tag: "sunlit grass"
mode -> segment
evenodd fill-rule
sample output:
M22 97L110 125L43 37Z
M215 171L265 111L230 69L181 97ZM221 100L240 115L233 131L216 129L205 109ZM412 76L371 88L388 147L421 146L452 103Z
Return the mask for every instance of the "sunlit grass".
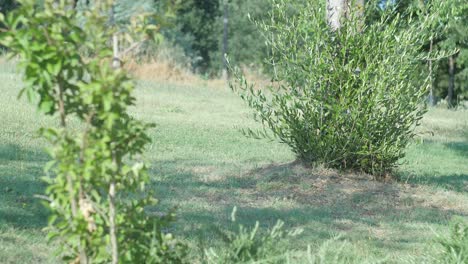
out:
M213 88L173 85L141 81L137 88L138 106L131 111L137 118L156 123L157 127L150 134L154 141L146 152L145 158L151 165L152 186L161 202L161 207L150 209L159 211L178 206L178 218L173 230L194 246L198 244L215 245L220 239L212 229L216 227L231 228L230 213L234 206L238 207L238 221L245 225L253 225L258 219L263 227L272 227L281 218L289 228L302 228L305 232L290 245L297 250L305 251L309 243L314 251L325 241L337 234L352 244L353 251L366 257L385 258L394 263L409 255L417 257L425 254L436 232L446 232L449 220L455 215L468 216L468 112L434 109L429 112L420 131L418 139L409 147L407 156L396 174L401 180L387 183L377 182L365 175L344 174L324 169L307 169L293 162L295 158L285 145L270 141L245 138L237 129L245 127L259 127L249 117L250 110L225 87ZM0 211L0 263L50 263L53 246L46 246L45 233L40 230L47 225L47 212L32 195L42 193L45 186L41 183L42 167L48 159L43 150L46 144L34 133L40 126L56 124L54 120L44 118L23 100L16 101L20 79L8 65L0 64Z

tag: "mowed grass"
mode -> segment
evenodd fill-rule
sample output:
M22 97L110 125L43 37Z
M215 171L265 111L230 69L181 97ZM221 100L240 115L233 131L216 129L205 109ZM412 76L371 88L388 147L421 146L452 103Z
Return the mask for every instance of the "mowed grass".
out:
M161 202L159 207L149 209L158 212L177 206L178 218L171 230L185 239L196 249L196 245L217 246L221 240L215 231L218 227L231 229L239 223L252 227L257 219L264 228L272 227L279 218L285 222L288 229L301 228L305 231L290 243L292 248L305 251L310 244L313 252L318 246L338 234L341 240L347 240L354 253L369 259L384 259L389 263L399 263L410 256L417 258L432 252L432 243L436 234L445 234L448 229L448 223L453 216L468 217L468 111L431 110L426 117L417 139L408 149L408 154L396 174L400 181L377 182L367 175L344 173L323 169L307 169L294 162L295 158L286 146L273 141L248 139L239 132L239 128L255 128L259 126L249 118L249 109L225 87L162 84L148 81L140 81L136 93L139 105L131 110L137 118L158 124L150 133L154 141L148 148L144 159L150 164L151 184ZM43 174L42 168L48 159L43 149L46 145L35 133L40 126L57 124L53 119L45 118L24 100L15 100L22 80L9 63L2 63L0 70L0 263L53 263L54 244L48 245L42 230L47 224L47 212L33 195L43 193L45 186L40 179ZM230 217L233 206L237 206L237 224L231 223Z

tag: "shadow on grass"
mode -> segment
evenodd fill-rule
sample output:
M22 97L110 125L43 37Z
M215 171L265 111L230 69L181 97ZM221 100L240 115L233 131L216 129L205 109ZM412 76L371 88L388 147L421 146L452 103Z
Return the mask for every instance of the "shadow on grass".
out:
M398 177L401 181L414 184L422 185L426 185L460 193L468 193L468 172L460 171L460 166L465 167L468 162L468 136L467 138L467 142L451 142L442 144L436 141L431 141L429 140L425 142L425 149L432 152L438 150L440 154L435 163L425 161L421 164L419 164L419 170L415 171L403 171L399 173ZM440 171L439 166L444 166L443 171ZM435 160L430 156L432 158L432 162ZM431 153L430 155L435 155Z
M434 180L432 179L429 180L429 184L437 185L438 184L443 186L450 190L453 190L459 192L464 192L468 193L468 172L462 174L447 175L439 178L439 180L432 182ZM465 134L466 141L464 142L446 143L445 146L450 149L456 151L462 158L463 156L468 164L468 130Z
M0 162L18 161L19 162L23 161L24 162L41 162L39 161L45 162L49 160L48 155L43 151L38 149L28 150L30 149L25 149L18 145L14 144L7 144L5 145L0 145Z
M0 227L3 226L19 228L37 228L44 227L47 223L47 211L37 198L33 198L35 194L43 194L46 185L40 179L43 174L43 166L48 159L46 154L39 150L28 150L13 144L0 146Z
M458 153L461 157L465 157L467 160L468 163L468 135L467 138L466 142L454 142L446 143L445 146L450 149Z
M416 180L410 180L418 184L422 184L440 188L451 191L462 193L468 193L468 174L456 174L436 176L427 174L428 175L418 175Z
M463 215L463 212L436 206L429 206L411 195L414 191L403 188L400 183L390 183L378 182L365 175L342 175L332 171L321 171L304 168L296 163L273 165L252 169L246 173L228 172L224 175L212 175L217 173L209 170L191 170L187 164L191 161L159 161L159 167L153 171L165 176L153 184L163 201L163 207L180 206L177 230L187 236L194 236L193 232L209 240L215 236L214 227L235 229L230 220L231 211L234 206L238 206L237 223L253 226L257 220L264 227L272 227L279 218L289 226L303 227L309 239L326 239L330 237L330 232L343 232L352 237L372 236L381 241L380 245L384 246L401 247L394 241L401 238L390 239L383 234L369 235L369 230L378 230L385 226L398 226L397 230L410 234L412 230L404 230L406 225L446 224L455 215ZM195 164L199 167L211 168L211 164Z

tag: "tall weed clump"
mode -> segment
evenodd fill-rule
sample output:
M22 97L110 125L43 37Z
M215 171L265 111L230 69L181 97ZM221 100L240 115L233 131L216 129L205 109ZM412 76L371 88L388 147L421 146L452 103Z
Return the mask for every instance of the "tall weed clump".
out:
M437 241L443 250L440 259L441 263L448 263L459 264L468 263L468 220L460 218L456 218L451 222L450 229L450 236L443 238L441 238Z
M428 82L417 83L422 77L418 66L424 57L421 51L426 39L425 28L432 16L406 21L397 14L390 12L379 21L369 25L364 25L365 17L355 14L343 20L342 27L334 31L327 23L325 6L312 1L293 2L285 0L273 0L269 20L256 23L262 31L271 53L269 61L274 69L273 84L265 89L255 89L238 70L233 70L236 81L231 86L254 111L254 118L263 124L264 131L245 131L249 136L260 137L268 136L270 131L283 143L289 145L299 159L310 165L321 164L334 168L357 170L379 175L389 172L405 154L405 149L414 135L414 129L420 122L426 110L424 102Z
M224 242L222 246L217 248L213 248L203 249L206 263L282 263L286 263L289 256L288 241L302 233L302 229L298 229L290 231L284 231L284 222L278 221L271 229L263 234L259 228L259 222L257 221L254 227L250 228L240 225L237 232L228 231L221 229L217 230ZM232 223L236 223L236 215L237 209L235 206L231 216Z

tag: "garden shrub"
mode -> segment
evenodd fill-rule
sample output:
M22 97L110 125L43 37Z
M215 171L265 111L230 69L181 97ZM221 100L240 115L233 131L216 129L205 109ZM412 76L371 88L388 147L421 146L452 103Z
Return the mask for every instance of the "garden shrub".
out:
M282 142L288 145L301 161L311 165L322 164L333 168L357 170L379 175L390 172L405 153L405 149L415 134L414 130L426 111L424 100L428 82L417 83L416 80L426 79L418 66L424 58L421 51L427 37L424 30L432 16L405 21L399 15L388 12L381 20L364 26L364 18L352 15L342 23L342 27L334 31L327 25L325 5L312 1L300 1L272 0L272 8L269 21L256 23L262 31L272 55L269 60L274 69L273 84L265 89L255 89L236 68L232 70L236 80L231 86L254 111L254 119L262 123L264 130L260 131L246 130L247 134L256 137L269 136L270 132Z

